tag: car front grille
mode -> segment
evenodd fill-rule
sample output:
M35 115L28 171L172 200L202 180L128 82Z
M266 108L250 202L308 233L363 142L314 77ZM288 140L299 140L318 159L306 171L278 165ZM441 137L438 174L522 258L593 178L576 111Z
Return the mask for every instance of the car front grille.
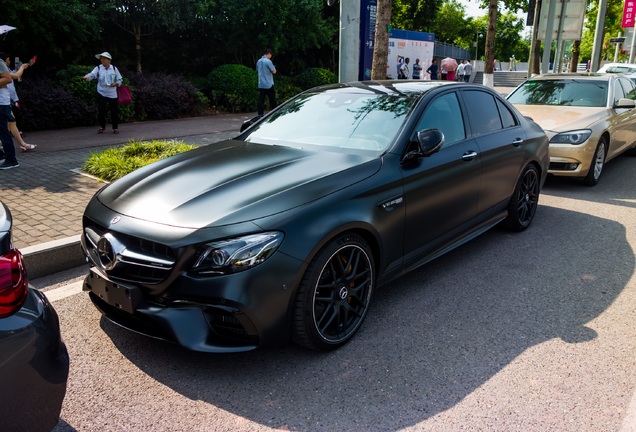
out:
M163 282L168 276L174 267L175 261L175 255L172 249L162 244L110 230L85 220L83 235L83 242L88 256L92 263L106 273L111 280L115 281L142 284L157 284Z

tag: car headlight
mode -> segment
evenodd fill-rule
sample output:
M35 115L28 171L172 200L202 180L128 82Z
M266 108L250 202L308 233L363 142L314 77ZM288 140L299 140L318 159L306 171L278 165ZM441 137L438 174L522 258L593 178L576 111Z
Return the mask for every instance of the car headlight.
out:
M570 144L575 145L581 144L585 142L589 138L592 133L592 130L574 130L576 131L571 131L560 133L552 137L550 143Z
M280 232L267 232L207 243L200 247L196 254L196 260L192 270L200 274L221 275L235 273L249 269L265 261L275 252L282 242L284 235Z

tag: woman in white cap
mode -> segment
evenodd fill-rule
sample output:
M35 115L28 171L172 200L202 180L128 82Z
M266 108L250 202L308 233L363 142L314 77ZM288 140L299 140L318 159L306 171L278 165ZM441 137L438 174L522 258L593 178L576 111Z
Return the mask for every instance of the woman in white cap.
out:
M98 134L104 133L106 126L106 106L108 105L110 109L113 133L118 134L118 107L119 107L116 87L122 86L122 78L117 68L111 64L112 56L107 51L94 56L102 62L89 73L82 78L88 81L93 79L97 79L98 102L98 119L100 126Z

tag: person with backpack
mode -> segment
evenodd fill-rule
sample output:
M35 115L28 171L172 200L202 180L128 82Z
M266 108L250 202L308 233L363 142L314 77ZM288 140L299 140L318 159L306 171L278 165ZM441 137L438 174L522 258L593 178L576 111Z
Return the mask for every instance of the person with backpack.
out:
M113 133L118 135L118 113L119 105L116 87L122 86L122 77L118 70L115 66L111 65L112 57L107 51L94 56L102 62L89 73L82 78L87 81L97 79L98 105L98 119L100 127L97 133L102 134L106 128L106 107L108 106L110 110Z

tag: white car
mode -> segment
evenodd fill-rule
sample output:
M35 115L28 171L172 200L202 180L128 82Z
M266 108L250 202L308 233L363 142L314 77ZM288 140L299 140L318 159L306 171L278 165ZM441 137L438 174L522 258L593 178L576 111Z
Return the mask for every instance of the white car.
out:
M636 64L630 63L609 63L602 66L598 71L598 73L621 73L628 77L636 84Z

